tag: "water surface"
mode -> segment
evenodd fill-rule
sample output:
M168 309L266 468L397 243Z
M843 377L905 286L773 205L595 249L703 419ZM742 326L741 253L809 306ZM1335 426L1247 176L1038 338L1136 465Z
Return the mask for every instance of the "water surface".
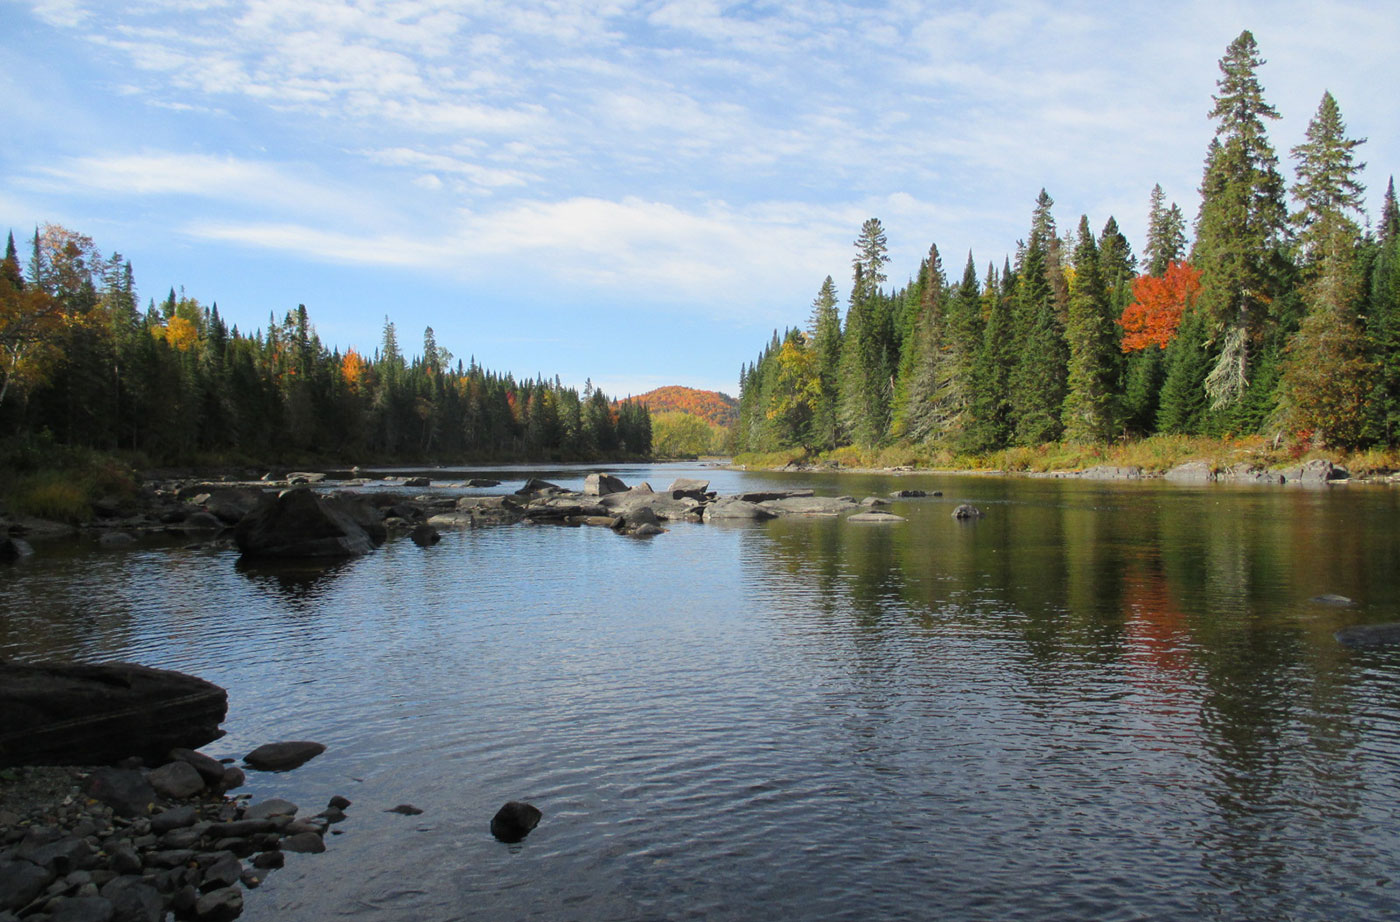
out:
M773 486L861 496L917 486L945 496L894 503L905 524L873 527L820 518L737 526L679 524L647 541L599 530L519 526L449 533L432 549L395 539L371 555L324 570L277 572L239 566L236 554L157 544L117 551L88 545L53 551L0 573L0 658L119 658L194 672L230 689L229 735L207 751L237 756L270 739L319 739L329 751L295 773L251 776L253 795L281 794L315 809L337 792L355 802L324 855L293 857L247 900L246 920L553 919L1323 919L1396 917L1400 906L1400 653L1342 649L1331 633L1346 624L1395 620L1400 607L1396 494L1387 488L1207 488L972 477L741 474L682 465L618 470L628 483L704 475L722 492ZM507 799L529 799L545 819L521 845L504 846L486 833L488 817ZM499 471L502 480L539 476L577 487L584 470ZM964 500L981 506L984 519L958 523L949 513ZM1352 597L1349 609L1309 601L1323 592ZM383 812L406 801L425 810L419 817Z

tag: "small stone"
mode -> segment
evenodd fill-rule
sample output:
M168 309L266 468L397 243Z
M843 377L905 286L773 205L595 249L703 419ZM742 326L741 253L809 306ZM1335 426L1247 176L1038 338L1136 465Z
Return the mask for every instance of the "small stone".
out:
M296 768L325 751L326 747L322 744L310 741L286 741L266 744L258 747L244 757L245 763L255 769L265 771L284 771Z
M244 813L244 819L249 820L269 819L276 816L294 816L298 810L298 806L284 799L274 798L249 806Z
M160 922L164 914L164 903L158 891L139 877L123 876L114 879L102 887L101 895L112 903L114 909L113 922Z
M194 910L194 917L201 922L231 922L242 912L243 906L242 892L236 887L230 887L212 891L197 898Z
M352 805L352 801L340 795L337 795L332 797L328 803L328 807L344 810L348 808Z
M226 853L203 872L202 879L198 886L200 892L207 892L224 887L234 886L240 881L243 871L243 866L239 858L230 853Z
M51 872L28 861L18 860L8 861L0 860L0 911L22 909L41 894L54 876Z
M285 856L283 852L279 850L274 850L261 853L253 857L251 861L253 867L261 870L281 868L285 863Z
M325 843L319 834L306 832L288 836L281 840L281 849L286 852L303 853L319 853L325 851Z
M170 751L170 759L186 762L197 770L208 787L215 788L222 784L225 771L224 765L216 759L203 753L185 748L177 748Z
M174 830L191 826L195 823L197 816L195 809L192 805L184 805L168 809L152 818L151 825L152 833L163 834Z
M155 799L155 791L140 772L134 769L116 768L99 768L90 774L84 786L85 793L112 808L118 815L126 817L144 817L150 813L152 803Z
M233 790L243 785L246 780L246 776L242 769L235 766L226 766L223 771L222 778L218 785L218 789L221 791Z
M423 810L411 804L401 804L384 811L397 813L405 815L414 815L423 814Z
M434 526L427 524L420 524L413 528L410 535L411 540L416 544L423 547L428 547L438 543L441 539L441 534Z
M324 818L329 823L338 823L344 821L347 817L343 810L333 807L328 807L317 816Z
M513 843L523 840L538 824L542 816L541 811L533 805L523 802L509 801L493 817L490 824L490 830L493 836L502 842Z
M245 888L250 890L259 887L262 881L262 876L250 869L245 869L241 875L240 881Z
M195 767L184 761L175 761L159 767L150 772L147 781L158 794L175 799L185 799L199 793L204 787L204 779Z
M171 869L183 867L195 858L196 853L191 849L172 849L146 853L145 861L146 867L164 868Z
M115 907L110 901L99 897L76 897L60 901L49 918L50 922L112 922Z
M126 843L121 843L108 850L110 868L120 874L139 874L143 867L143 863L141 858L134 847Z
M247 857L257 850L250 838L240 837L227 837L215 840L213 846L216 850L229 851L240 857Z
M185 918L193 914L199 898L198 890L192 885L185 885L172 892L169 899L170 910L179 918Z

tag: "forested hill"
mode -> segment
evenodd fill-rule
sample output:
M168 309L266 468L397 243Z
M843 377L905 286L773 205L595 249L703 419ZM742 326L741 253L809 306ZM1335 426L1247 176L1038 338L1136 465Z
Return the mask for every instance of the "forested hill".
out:
M632 399L648 407L651 413L680 412L696 416L713 425L724 427L733 426L738 420L738 400L719 392L672 385L655 389Z
M1254 37L1246 30L1226 48L1212 111L1216 132L1206 152L1195 225L1156 187L1146 199L1149 229L1139 257L1111 215L1100 225L1083 216L1059 226L1052 212L1053 199L1042 189L1034 205L1027 235L1009 259L944 263L935 244L907 287L886 287L887 247L880 220L866 220L858 239L844 322L831 275L819 287L805 328L777 333L742 375L736 447L739 452L914 446L967 456L1060 442L1097 445L1150 435L1225 437L1249 434L1287 437L1291 448L1363 449L1400 444L1400 210L1391 180L1374 219L1364 213L1357 139L1348 135L1338 101L1325 91L1303 141L1289 151L1295 180L1287 185L1266 128L1279 114L1265 101Z

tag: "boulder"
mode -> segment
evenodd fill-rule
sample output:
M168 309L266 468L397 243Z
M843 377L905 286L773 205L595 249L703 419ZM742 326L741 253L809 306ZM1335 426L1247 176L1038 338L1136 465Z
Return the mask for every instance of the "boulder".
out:
M1279 472L1285 484L1322 485L1333 481L1349 479L1349 472L1344 468L1335 465L1330 461L1322 459L1313 459L1298 467Z
M490 830L493 836L502 842L515 843L524 839L538 824L542 816L541 810L530 804L516 801L509 801L493 817L490 823Z
M219 531L227 527L222 520L210 513L200 510L184 516L177 524L180 531Z
M121 876L113 879L101 887L101 896L112 903L114 909L113 922L160 922L165 916L164 903L157 889L137 876Z
M34 552L32 546L22 539L8 535L0 536L0 561L14 561L32 556Z
M177 747L171 750L169 754L170 759L186 762L196 769L208 787L212 789L216 788L222 783L226 767L216 759L206 754L189 749Z
M905 489L891 492L889 496L893 498L922 498L928 495L926 491L917 489Z
M213 890L199 897L194 910L194 918L200 922L231 922L241 914L243 907L243 901L240 889L235 886Z
M585 478L583 494L587 496L601 496L624 492L629 489L622 480L614 476L604 473L591 473Z
M706 499L710 484L708 480L688 478L677 478L671 484L666 491L674 498L690 497L702 501Z
M114 922L114 906L110 901L99 896L77 896L61 900L48 918L49 922Z
M54 876L51 872L28 861L0 859L0 912L17 911L23 908L42 893Z
M1217 473L1217 480L1235 483L1262 484L1278 484L1283 483L1283 476L1280 472L1266 470L1248 462L1238 462L1226 470Z
M659 518L672 521L684 519L694 514L701 504L699 500L689 496L676 497L667 493L655 493L650 488L644 489L635 488L628 491L600 497L599 502L607 514L622 515L625 519L632 511L642 508L648 508Z
M403 486L410 488L425 488L431 486L431 479L424 476L408 477L403 480Z
M245 557L262 558L329 558L355 556L367 553L375 546L370 535L338 501L321 498L305 488L293 488L266 502L239 523L234 532L235 541Z
M289 472L286 476L286 482L296 484L318 484L324 481L327 475L322 472Z
M195 676L126 663L88 664L40 663L24 664L0 663L0 712L6 716L0 726L0 766L31 764L108 764L133 755L158 764L173 747L196 748L223 736L219 726L227 711L227 691Z
M446 528L451 529L462 529L474 527L477 523L476 517L471 512L458 511L435 515L429 518L424 525L415 527L414 531L421 527L436 529Z
M1143 478L1143 469L1139 466L1121 466L1099 465L1081 471L1078 475L1081 479L1100 480L1137 480Z
M529 478L519 490L515 491L518 496L527 496L542 493L557 493L566 492L563 488L556 484L534 478Z
M889 513L877 511L872 511L853 514L847 517L845 521L850 523L865 524L891 524L906 521L905 517Z
M1215 470L1209 463L1202 461L1191 461L1177 465L1166 472L1163 478L1169 482L1184 484L1200 484L1214 482L1216 478Z
M702 520L707 523L717 521L759 521L776 517L775 513L753 502L730 498L705 506Z
M979 508L971 504L961 504L955 508L951 516L956 519L963 520L979 518L985 515Z
M1337 641L1346 646L1356 648L1400 645L1400 623L1381 623L1383 624L1359 625L1338 630L1334 635Z
M309 741L286 741L266 744L258 747L244 757L245 763L252 768L263 771L284 771L294 769L325 751L326 747L322 744Z
M486 488L499 486L501 481L485 478L473 478L466 481L466 486L470 488Z
M148 816L157 794L139 770L105 767L94 770L84 782L84 790L87 795L107 805L118 815L128 817Z
M876 507L889 505L890 501L881 497L870 496L862 499L859 504L865 507Z
M750 491L738 494L735 498L743 501L757 504L794 498L815 497L815 491L811 489L800 489L785 491Z
M414 527L410 535L411 539L415 544L425 547L431 546L437 543L441 540L441 535L436 528L429 524L421 524Z
M159 795L174 799L185 799L199 793L205 786L202 776L193 766L183 761L178 760L163 765L149 773L147 780Z
M624 525L629 531L634 531L643 526L655 527L659 530L660 519L650 506L640 506L630 510L622 517Z
M824 497L793 495L760 502L760 507L777 516L837 516L860 506L852 497Z
M205 511L217 518L222 524L235 525L244 517L258 508L266 495L262 490L255 488L220 488L211 492L203 504Z

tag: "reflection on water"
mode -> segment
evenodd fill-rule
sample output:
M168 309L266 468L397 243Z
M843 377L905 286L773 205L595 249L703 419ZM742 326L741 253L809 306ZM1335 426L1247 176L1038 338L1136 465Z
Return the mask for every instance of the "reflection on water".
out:
M944 490L945 497L895 502L902 525L863 528L832 519L780 520L745 528L680 525L651 541L625 540L604 530L515 527L450 533L433 549L395 539L368 557L309 573L241 567L232 553L156 548L51 552L0 576L0 657L119 657L196 672L230 688L231 716L217 754L239 754L271 738L318 738L331 749L296 773L251 781L254 794L281 792L314 809L335 792L356 802L327 854L292 862L248 900L248 919L403 918L749 919L785 914L800 918L1317 919L1393 917L1400 908L1400 654L1343 650L1330 635L1343 624L1394 619L1399 604L1395 494L1383 489L1241 490L976 478L746 475L673 468L632 468L622 476L662 487L675 475L709 475L718 489L813 486L822 493L884 494L904 486ZM545 811L543 823L513 851L489 837L489 818L506 799L529 799ZM1355 598L1353 609L1309 602L1324 591ZM970 500L986 517L957 523L950 510ZM581 483L583 471L550 469L548 480ZM402 801L425 808L419 817L382 812Z

